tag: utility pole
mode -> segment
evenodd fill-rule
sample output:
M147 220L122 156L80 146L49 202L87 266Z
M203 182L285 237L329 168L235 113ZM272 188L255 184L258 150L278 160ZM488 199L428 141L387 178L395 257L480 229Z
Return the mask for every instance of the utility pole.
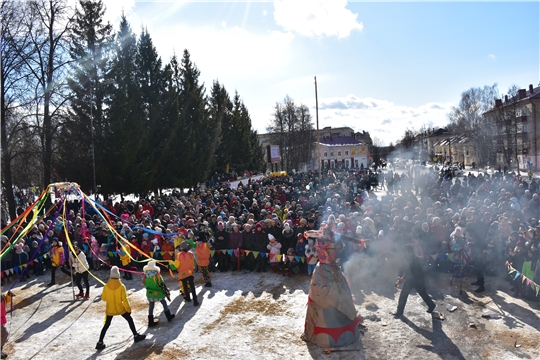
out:
M315 81L315 88L316 108L316 117L317 133L316 137L317 143L317 157L319 172L319 178L321 178L321 162L320 155L321 157L320 150L320 139L319 128L318 107L318 102L317 87L317 83L316 76L314 77Z

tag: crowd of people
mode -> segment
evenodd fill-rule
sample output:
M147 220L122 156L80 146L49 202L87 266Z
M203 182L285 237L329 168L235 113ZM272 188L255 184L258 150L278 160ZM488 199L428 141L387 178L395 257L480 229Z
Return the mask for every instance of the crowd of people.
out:
M311 274L319 259L313 240L303 236L308 230L316 230L325 225L333 230L340 249L337 262L341 264L353 254L376 258L390 258L399 254L407 244L411 244L425 271L454 272L453 276L462 276L461 270L469 268L477 273L478 293L485 290L484 274L497 274L506 269L506 261L527 278L531 283L509 277L514 295L538 302L539 295L532 284L540 278L539 242L540 238L540 191L536 179L526 179L512 172L470 173L464 177L442 176L428 167L404 172L373 172L369 170L326 170L320 178L317 172L301 173L277 177L263 177L257 180L246 179L235 188L217 179L207 186L184 193L176 190L160 196L115 202L105 201L92 204L75 201L67 202L66 218L58 217L59 204L33 225L9 253L10 242L18 237L25 226L4 228L2 239L2 284L9 284L15 280L24 282L31 276L43 276L46 271L51 273L50 287L56 284L55 274L57 269L71 275L70 265L74 267L80 297L88 297L88 278L84 272L118 267L127 281L133 279L132 273L140 273L148 258L152 258L160 269L184 270L180 260L187 250L198 266L188 271L187 278L199 269L203 274L206 286L212 286L210 273L242 270L259 272L272 271L284 275ZM84 255L86 266L76 266L67 239L74 244L76 253ZM186 300L194 285L188 281L181 287ZM24 271L4 272L26 264ZM85 282L86 292L81 286L81 280Z

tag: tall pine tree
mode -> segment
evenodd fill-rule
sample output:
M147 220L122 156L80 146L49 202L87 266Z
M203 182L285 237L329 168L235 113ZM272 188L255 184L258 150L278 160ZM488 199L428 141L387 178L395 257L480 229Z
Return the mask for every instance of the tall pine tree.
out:
M104 78L106 73L108 61L108 53L114 39L112 25L104 22L103 18L106 9L102 1L87 1L81 0L75 14L71 36L70 54L72 59L72 76L67 80L72 94L69 111L69 115L62 128L58 143L59 149L58 163L56 169L60 177L78 182L83 188L90 189L94 192L94 175L98 176L95 184L99 183L99 172L93 170L95 150L91 148L97 142L97 137L102 138L103 134L94 130L103 128L103 118Z
M206 102L204 84L199 83L200 70L192 62L187 48L184 52L181 62L182 75L181 80L181 88L179 100L181 121L184 125L184 140L181 145L185 151L183 157L187 163L184 169L183 187L189 187L194 185L198 182L205 181L206 171L209 170L208 165L212 155L209 151L209 141L211 141L211 124L209 114L206 108Z
M136 58L137 54L137 40L129 24L123 14L113 54L111 69L107 75L107 98L105 99L107 107L107 119L98 131L103 133L103 142L99 143L97 156L99 168L102 173L102 187L104 194L115 193L141 193L149 190L144 185L144 179L148 174L144 159L148 156L147 151L148 134L145 130L145 119L141 92L137 76Z
M168 155L165 149L165 142L169 134L169 130L162 120L164 94L164 81L161 58L158 56L157 51L147 30L143 30L139 39L136 59L137 77L138 85L140 89L142 113L140 114L143 118L143 132L149 135L145 145L145 156L141 159L143 163L142 167L147 169L146 174L141 180L144 180L142 186L148 189L156 189L164 185L160 180L164 178L164 173L166 170Z

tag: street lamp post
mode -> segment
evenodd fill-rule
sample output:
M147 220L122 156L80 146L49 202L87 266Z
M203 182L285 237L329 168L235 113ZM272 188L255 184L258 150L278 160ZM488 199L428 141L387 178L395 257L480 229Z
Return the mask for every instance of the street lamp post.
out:
M320 155L321 157L320 150L320 139L319 128L318 107L318 102L317 87L317 83L316 76L314 77L315 83L315 88L316 108L316 115L317 135L317 153L318 157L317 157L319 172L319 179L321 176L321 162Z

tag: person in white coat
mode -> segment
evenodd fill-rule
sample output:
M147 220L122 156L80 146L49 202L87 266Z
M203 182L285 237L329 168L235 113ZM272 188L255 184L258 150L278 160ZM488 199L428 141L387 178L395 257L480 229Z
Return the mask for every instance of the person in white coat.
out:
M77 243L74 244L75 255L69 258L70 261L75 273L75 283L79 290L79 293L74 296L87 299L89 298L89 286L88 273L89 265L85 254L82 252ZM83 280L86 288L86 293L83 293L83 289L81 283Z

